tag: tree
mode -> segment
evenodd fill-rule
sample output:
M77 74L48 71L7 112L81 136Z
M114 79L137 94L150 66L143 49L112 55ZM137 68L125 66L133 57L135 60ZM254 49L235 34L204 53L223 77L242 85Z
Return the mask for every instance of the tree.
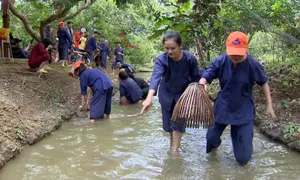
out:
M43 0L39 1L31 0L26 0L19 3L14 4L10 3L10 10L15 16L21 20L26 30L31 37L39 41L44 40L44 30L46 26L55 21L66 20L70 19L70 18L74 17L84 10L90 7L96 0L71 0L67 1L59 0ZM32 17L25 14L31 11L32 14L39 14L38 19L32 19ZM37 26L37 23L39 23L38 28L33 28L33 26ZM25 10L24 7L27 7Z

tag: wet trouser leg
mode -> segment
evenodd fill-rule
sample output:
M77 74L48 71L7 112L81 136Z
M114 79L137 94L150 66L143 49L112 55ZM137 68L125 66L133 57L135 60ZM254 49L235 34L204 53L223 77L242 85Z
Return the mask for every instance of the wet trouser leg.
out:
M254 125L254 121L251 121L251 122L241 125L232 125L231 128L231 135L233 146L234 155L236 159L237 162L242 165L246 165L250 160L252 156L253 148L252 142L253 140Z
M183 133L185 133L185 125L180 125L171 120L172 114L176 103L175 102L174 100L173 102L170 110L166 109L165 107L161 106L162 113L163 125L163 130L167 132L177 131Z
M221 138L220 138L224 130L227 126L227 125L217 123L216 121L213 127L208 129L207 132L206 138L207 140L206 152L209 153L210 153L213 148L218 148L220 145L222 141L221 142Z
M97 90L93 92L92 103L91 101L90 112L90 119L100 119L104 118L104 114L106 98L106 92L100 92Z
M105 105L104 114L109 115L111 114L111 107L112 97L113 87L110 88L106 90L105 89L106 98Z

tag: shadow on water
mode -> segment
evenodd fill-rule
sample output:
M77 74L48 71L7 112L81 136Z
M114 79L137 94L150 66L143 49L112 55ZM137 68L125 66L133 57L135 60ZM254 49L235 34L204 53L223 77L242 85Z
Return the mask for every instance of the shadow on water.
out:
M154 97L152 110L140 116L141 105L124 106L112 105L112 119L105 119L90 125L89 119L76 119L64 123L61 128L37 144L25 148L17 158L7 164L0 172L0 180L65 180L69 179L76 180L117 179L168 179L173 180L190 179L217 180L221 179L236 180L250 180L255 179L259 180L276 179L280 180L285 179L299 179L300 171L299 163L300 159L299 154L291 151L281 145L270 141L257 132L253 141L254 147L253 159L248 168L241 168L235 161L228 127L222 137L222 144L216 154L206 154L205 150L206 144L205 135L207 130L199 129L188 129L183 138L182 145L185 151L178 157L167 156L169 145L169 136L161 129L161 112L157 97Z

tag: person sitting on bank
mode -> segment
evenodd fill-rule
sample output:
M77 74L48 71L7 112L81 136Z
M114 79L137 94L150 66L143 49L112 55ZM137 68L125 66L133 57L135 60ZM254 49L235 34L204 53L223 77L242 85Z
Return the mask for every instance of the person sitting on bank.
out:
M121 105L132 104L139 102L142 98L142 94L143 94L141 89L138 85L133 79L129 78L127 73L125 71L121 71L120 73L119 71L120 87L120 103Z
M132 65L131 65L127 63L118 63L119 70L125 69L123 70L125 70L127 74L134 74L135 72L135 71Z
M142 97L142 99L145 99L147 97L149 90L149 85L144 79L135 77L133 74L129 73L128 76L130 78L134 80L138 85L141 89L143 94Z
M53 44L50 39L46 38L42 41L44 42L40 42L34 46L32 50L28 60L28 64L31 69L37 69L38 72L47 73L47 71L43 69L44 65L45 65L49 62L50 58L49 51L52 50L53 46Z

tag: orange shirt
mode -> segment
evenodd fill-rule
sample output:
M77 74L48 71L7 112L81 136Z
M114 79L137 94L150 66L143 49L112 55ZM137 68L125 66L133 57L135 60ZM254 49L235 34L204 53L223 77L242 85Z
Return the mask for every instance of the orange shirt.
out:
M79 46L81 35L80 31L78 31L75 33L74 40L74 46L77 48L79 48Z

